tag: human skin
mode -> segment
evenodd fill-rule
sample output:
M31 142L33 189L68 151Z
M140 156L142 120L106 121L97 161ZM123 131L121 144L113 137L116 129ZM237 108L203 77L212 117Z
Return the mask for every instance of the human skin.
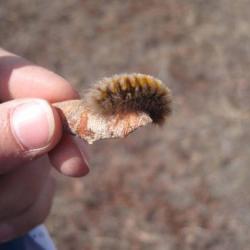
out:
M79 98L78 94L66 80L52 72L43 68L33 64L26 60L2 49L0 49L0 154L0 243L13 239L23 234L37 225L43 222L49 213L53 198L54 190L54 181L50 173L52 166L64 175L78 177L86 175L89 171L85 153L74 142L71 136L63 134L61 121L57 112L50 104L56 102Z

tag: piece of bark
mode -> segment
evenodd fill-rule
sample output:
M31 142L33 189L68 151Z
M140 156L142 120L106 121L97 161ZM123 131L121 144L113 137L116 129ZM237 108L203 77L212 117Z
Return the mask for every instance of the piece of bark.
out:
M53 104L53 106L57 108L61 117L65 131L77 136L85 140L90 144L97 140L109 138L123 138L138 128L146 125L152 122L152 120L146 113L142 112L132 112L121 114L117 114L108 116L97 113L93 113L86 108L85 103L81 100L71 100Z

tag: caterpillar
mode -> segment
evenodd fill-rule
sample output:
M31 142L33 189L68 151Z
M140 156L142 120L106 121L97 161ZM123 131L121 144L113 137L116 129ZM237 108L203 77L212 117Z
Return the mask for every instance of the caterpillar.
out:
M85 98L88 108L103 115L111 115L132 112L144 112L149 115L154 124L163 124L166 118L171 112L171 104L172 100L170 91L160 80L148 75L136 73L131 74L127 74L115 75L111 77L102 79L86 94Z

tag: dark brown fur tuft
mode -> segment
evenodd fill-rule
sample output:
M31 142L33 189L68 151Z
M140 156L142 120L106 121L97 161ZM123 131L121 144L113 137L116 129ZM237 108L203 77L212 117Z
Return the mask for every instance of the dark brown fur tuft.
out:
M154 123L158 124L162 124L167 116L171 113L171 97L169 89L159 80L151 76L142 74L124 74L122 75L116 75L110 78L105 78L98 83L86 96L87 104L90 109L103 114L108 115L131 112L144 112L150 116Z

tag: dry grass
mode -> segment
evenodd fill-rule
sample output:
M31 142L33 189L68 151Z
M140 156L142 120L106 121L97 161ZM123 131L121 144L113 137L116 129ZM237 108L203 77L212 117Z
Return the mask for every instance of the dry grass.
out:
M140 72L154 75L169 84L173 91L175 102L175 109L172 118L166 126L161 129L153 127L143 129L124 140L100 142L90 147L93 167L89 176L83 179L68 179L58 175L58 192L51 215L48 219L47 224L60 250L80 249L91 250L120 249L189 250L222 250L249 249L250 217L249 168L250 76L249 66L250 60L250 21L248 0L213 0L205 1L197 0L113 1L81 0L53 1L9 0L1 3L0 13L1 45L63 75L78 88L104 76L125 72Z

